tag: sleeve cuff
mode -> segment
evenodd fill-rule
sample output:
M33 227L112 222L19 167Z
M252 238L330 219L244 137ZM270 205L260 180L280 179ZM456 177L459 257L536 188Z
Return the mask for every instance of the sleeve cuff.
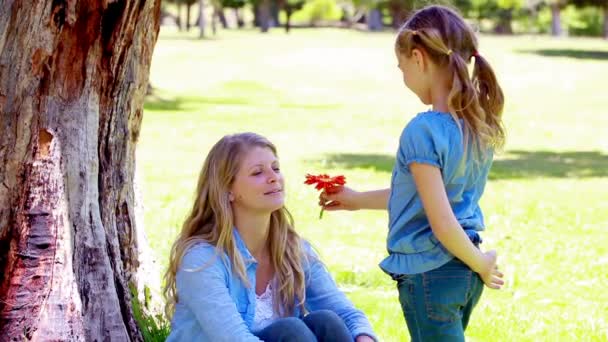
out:
M437 161L427 158L409 158L411 159L407 159L405 165L407 165L408 169L411 163L415 163L426 164L434 166L438 168L442 168L441 167Z

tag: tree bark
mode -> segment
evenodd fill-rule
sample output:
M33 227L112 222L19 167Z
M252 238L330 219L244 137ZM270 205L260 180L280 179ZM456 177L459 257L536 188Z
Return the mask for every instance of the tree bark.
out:
M3 0L0 15L0 341L141 341L142 337L133 317L129 284L134 284L142 292L148 275L155 276L135 198L135 149L142 118L142 106L147 87L150 62L159 27L160 0L56 0L26 1Z

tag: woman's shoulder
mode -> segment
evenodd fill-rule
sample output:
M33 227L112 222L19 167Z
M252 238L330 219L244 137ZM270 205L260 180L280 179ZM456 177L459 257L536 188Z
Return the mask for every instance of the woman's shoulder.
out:
M198 268L205 266L217 265L218 267L221 263L222 265L220 255L215 246L205 241L197 241L187 248L185 251L182 259L181 268L185 269Z

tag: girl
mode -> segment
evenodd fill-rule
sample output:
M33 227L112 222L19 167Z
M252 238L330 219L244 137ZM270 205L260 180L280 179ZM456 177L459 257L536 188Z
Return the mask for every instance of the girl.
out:
M478 232L484 229L483 216L479 205L493 157L493 151L504 144L504 132L502 127L503 93L488 62L479 54L477 41L473 31L454 10L441 6L429 6L418 11L399 29L395 45L395 52L405 85L425 104L432 106L432 110L418 114L405 128L401 136L390 188L377 191L359 192L343 187L320 194L320 203L326 210L389 209L388 256L379 266L397 281L401 306L413 341L462 341L472 310L480 298L484 284L496 290L503 284L502 275L497 268L495 251L483 253L477 248L481 240ZM469 77L468 62L475 60L473 74Z
M165 293L168 317L173 316L171 333L167 341L331 341L372 341L376 338L367 319L337 288L329 273L308 244L300 238L294 229L292 219L284 205L285 195L284 180L280 170L275 147L265 138L251 132L223 137L209 152L199 177L194 205L171 251L169 267L165 277Z

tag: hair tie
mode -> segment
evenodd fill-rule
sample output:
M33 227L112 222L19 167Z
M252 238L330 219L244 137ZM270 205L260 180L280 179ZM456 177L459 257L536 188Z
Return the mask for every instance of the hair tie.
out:
M451 55L453 51L450 49L448 49L448 51L446 53L447 56L450 56Z
M472 56L477 57L475 58L479 57L480 57L480 56L477 50L474 50L472 54Z
M411 33L412 31L412 35L418 35L418 31L416 30L412 30Z

